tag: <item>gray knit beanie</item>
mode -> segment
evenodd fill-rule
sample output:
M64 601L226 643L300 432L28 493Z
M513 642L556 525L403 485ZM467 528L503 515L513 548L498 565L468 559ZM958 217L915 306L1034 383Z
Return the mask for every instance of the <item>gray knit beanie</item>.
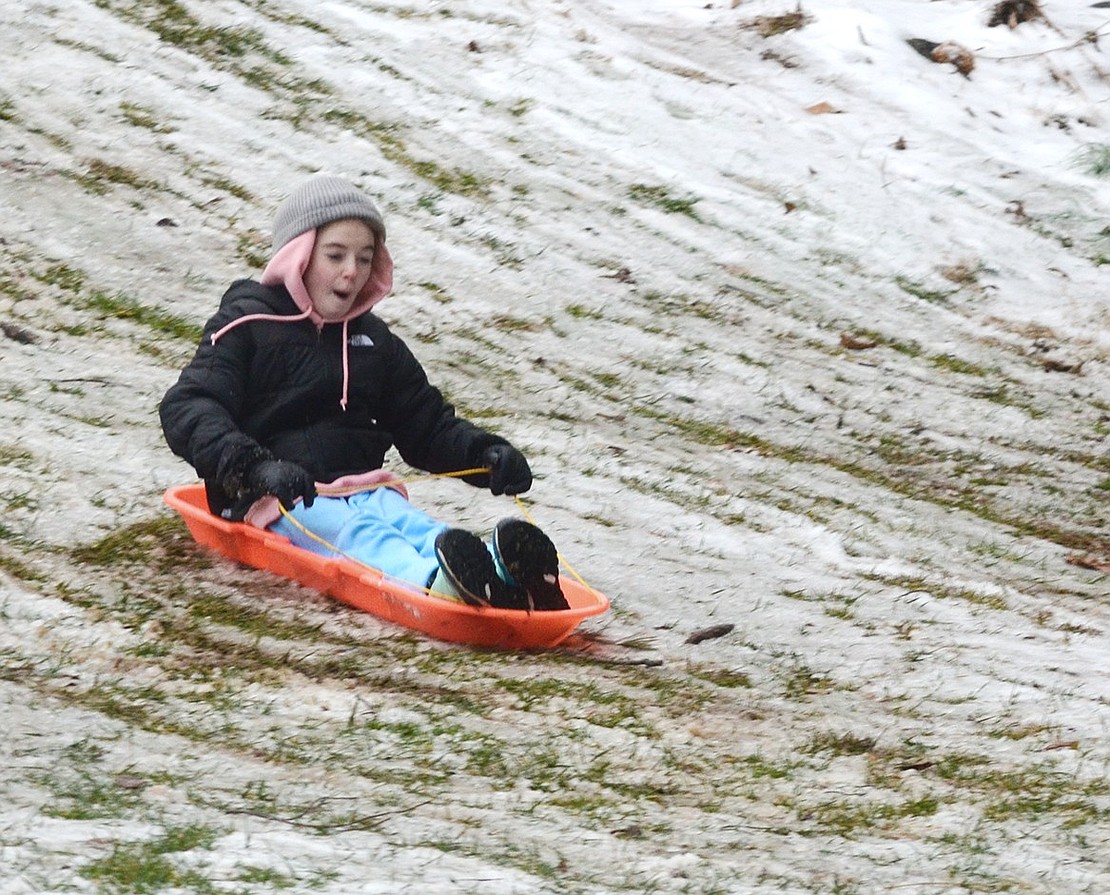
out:
M358 189L340 177L328 175L317 175L296 188L281 205L276 213L273 230L273 254L300 234L339 220L356 219L365 221L371 228L378 242L385 242L385 229L381 214L372 201Z

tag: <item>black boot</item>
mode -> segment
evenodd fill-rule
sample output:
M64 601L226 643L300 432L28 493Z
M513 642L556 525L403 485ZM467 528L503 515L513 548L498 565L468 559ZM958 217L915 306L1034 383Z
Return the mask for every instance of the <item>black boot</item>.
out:
M570 608L559 584L559 562L556 548L548 536L537 527L521 519L509 518L499 522L495 529L493 539L494 550L505 572L525 591L530 608L537 610L558 610Z
M461 529L448 529L437 536L435 543L436 555L443 573L460 598L468 605L518 609L527 608L527 599L522 589L508 584L498 575L493 559L484 543L474 533Z

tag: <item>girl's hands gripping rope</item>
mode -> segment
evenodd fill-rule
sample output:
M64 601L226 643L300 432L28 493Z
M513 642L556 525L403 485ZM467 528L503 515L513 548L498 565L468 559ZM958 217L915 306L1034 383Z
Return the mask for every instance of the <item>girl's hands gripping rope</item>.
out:
M489 489L493 495L514 495L524 493L530 489L533 479L528 462L520 451L508 444L499 444L487 448L482 457L483 464L489 468Z
M303 467L291 461L275 460L263 460L253 467L248 476L248 486L259 495L274 495L285 509L292 509L298 498L303 498L305 507L311 507L316 496L316 491L313 479Z

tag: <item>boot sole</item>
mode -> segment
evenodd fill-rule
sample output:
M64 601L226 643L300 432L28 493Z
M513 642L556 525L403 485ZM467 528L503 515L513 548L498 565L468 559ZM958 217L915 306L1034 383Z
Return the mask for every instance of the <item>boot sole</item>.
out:
M508 608L524 608L523 594L503 582L498 575L492 558L484 543L475 535L463 529L448 529L440 534L435 540L435 552L441 568L462 600L469 605L481 607Z
M494 534L494 547L505 569L527 594L532 608L544 611L554 611L570 608L559 584L559 563L557 550L548 536L537 527L523 520L506 518L497 524Z

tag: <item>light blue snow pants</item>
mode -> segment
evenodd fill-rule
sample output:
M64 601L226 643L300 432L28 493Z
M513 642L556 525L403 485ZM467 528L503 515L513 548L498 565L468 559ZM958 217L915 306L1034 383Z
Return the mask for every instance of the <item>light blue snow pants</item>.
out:
M292 517L309 531L351 557L384 573L391 578L425 588L439 567L434 550L435 538L449 526L432 518L390 487L381 487L346 497L316 497L312 507L306 508L299 501L292 511ZM283 516L270 526L271 530L286 537L296 546L324 556L333 557L337 554L307 535Z

